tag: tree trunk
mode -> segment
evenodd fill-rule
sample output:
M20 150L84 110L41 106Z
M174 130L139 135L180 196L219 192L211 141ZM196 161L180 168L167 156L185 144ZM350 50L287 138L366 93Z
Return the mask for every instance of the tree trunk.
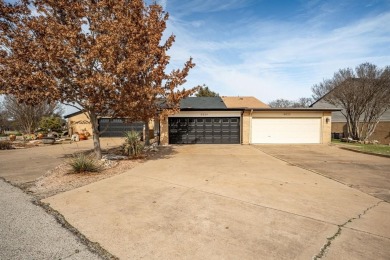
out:
M368 140L371 136L375 130L378 123L379 123L379 118L378 120L374 122L367 126L367 133L365 139L366 140Z
M98 119L96 114L92 111L88 112L92 126L93 133L92 136L93 136L94 152L97 159L101 159L102 157L102 153L100 143L100 135L98 127Z
M145 142L145 146L149 146L150 144L149 128L149 121L147 120L144 121L145 125L145 139L144 137Z
M351 129L349 130L351 130L349 134L350 134L351 138L354 140L359 140L359 136L358 129L359 120L356 119L356 117L354 117L350 119L350 123Z

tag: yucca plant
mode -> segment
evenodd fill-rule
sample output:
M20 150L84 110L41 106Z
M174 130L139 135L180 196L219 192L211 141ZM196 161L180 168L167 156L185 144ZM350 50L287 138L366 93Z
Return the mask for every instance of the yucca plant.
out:
M68 163L72 168L72 173L94 172L98 172L102 170L102 166L100 162L95 159L92 155L88 155L81 153L77 153L79 154L76 154L70 159Z
M138 156L141 154L143 147L142 142L141 144L139 133L135 131L131 130L133 131L125 132L125 137L124 152L126 155L133 156Z

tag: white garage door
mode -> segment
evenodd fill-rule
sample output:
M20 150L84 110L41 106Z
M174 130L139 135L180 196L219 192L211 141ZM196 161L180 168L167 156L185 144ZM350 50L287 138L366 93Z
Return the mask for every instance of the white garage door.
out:
M288 144L311 143L321 143L321 118L254 118L252 121L252 143L257 144Z

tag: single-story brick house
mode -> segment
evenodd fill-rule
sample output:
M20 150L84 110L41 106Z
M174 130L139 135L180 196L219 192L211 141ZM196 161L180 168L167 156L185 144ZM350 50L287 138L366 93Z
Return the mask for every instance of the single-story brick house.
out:
M310 144L329 143L331 139L331 120L332 112L340 110L336 108L271 108L254 97L189 97L181 101L179 113L165 117L161 121L155 120L154 127L151 122L150 128L155 130L155 135L158 136L161 144L193 144L197 143L222 144ZM98 127L103 127L106 121L113 121L109 124L104 126L108 129L103 136L123 136L123 132L129 130L134 124L123 119L116 119L100 118ZM65 116L73 132L78 131L79 127L86 128L87 117L81 112Z
M376 140L380 142L378 143L385 144L390 144L390 108L382 115L379 122L376 127L374 133L370 136L369 140ZM339 109L339 111L335 111L332 113L332 117L331 132L333 135L340 136L348 137L347 122L346 118L342 113L343 109ZM311 107L319 109L324 108L335 108L337 107L327 102L322 98L311 105Z

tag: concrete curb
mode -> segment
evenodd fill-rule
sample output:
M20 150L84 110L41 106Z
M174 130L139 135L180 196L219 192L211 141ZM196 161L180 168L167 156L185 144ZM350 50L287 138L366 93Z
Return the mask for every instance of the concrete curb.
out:
M336 146L340 149L351 151L358 153L372 155L386 158L390 158L390 155L379 154L373 153L357 150L352 148L338 146Z

